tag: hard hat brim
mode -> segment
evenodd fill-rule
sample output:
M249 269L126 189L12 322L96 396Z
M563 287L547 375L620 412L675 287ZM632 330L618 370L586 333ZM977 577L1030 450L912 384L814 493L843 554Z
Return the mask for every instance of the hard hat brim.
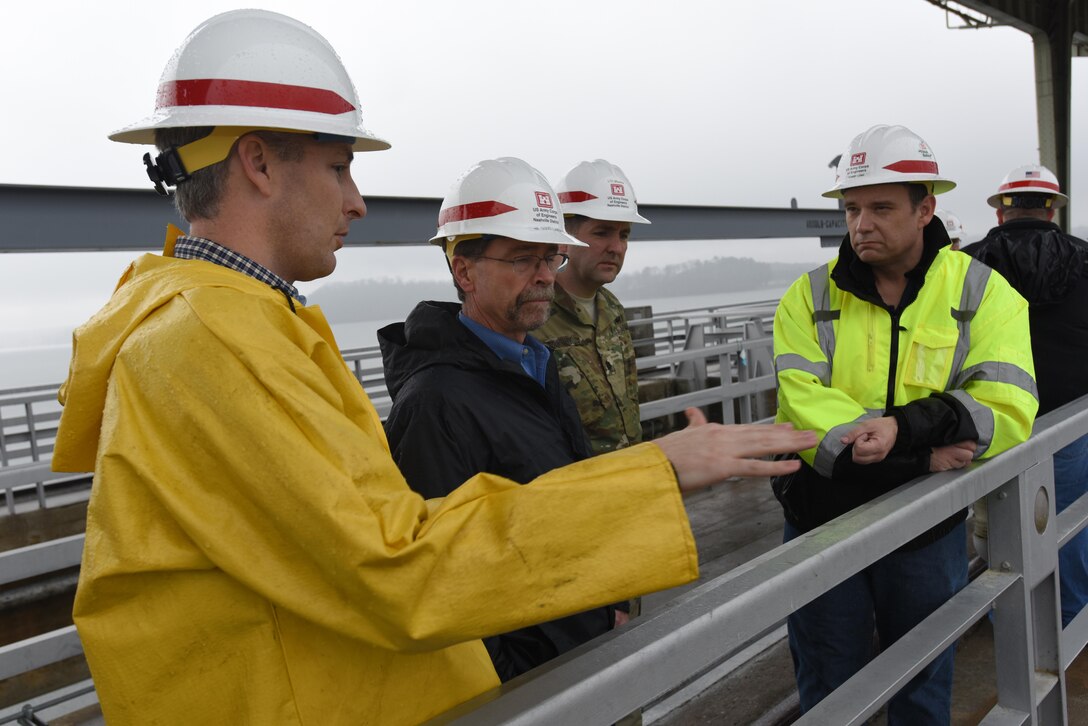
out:
M541 230L537 232L526 232L523 228L516 233L504 234L493 227L488 232L460 232L456 234L437 234L428 240L432 244L443 246L449 241L458 237L470 234L487 234L497 237L503 237L523 242L549 245L554 244L581 247L589 247L589 245L566 233L557 233L550 230Z
M107 137L113 142L149 145L155 145L155 130L162 128L178 128L208 126L249 126L272 130L313 133L323 133L356 138L351 150L360 152L388 150L392 144L360 127L348 128L342 123L330 123L325 119L316 120L302 116L298 124L284 123L283 113L279 114L274 123L270 123L258 113L248 118L249 123L241 123L242 117L236 113L230 124L223 124L224 114L214 112L214 107L205 107L209 112L178 114L162 113L154 114L136 123L113 132Z
M572 216L576 215L600 221L626 222L636 224L653 224L650 220L646 219L636 212L610 214L607 212L602 213L599 209L591 212L582 212L568 204L563 204L563 212L565 216Z
M842 199L844 190L866 186L877 186L887 184L914 183L928 183L932 185L934 195L942 194L952 190L957 186L954 181L923 175L903 175L903 177L890 180L875 181L871 183L838 185L829 190L824 192L820 195L827 198Z
M990 196L987 200L988 205L995 209L1002 209L1001 198L1005 196L1013 196L1023 194L1032 194L1047 195L1053 197L1053 202L1050 209L1058 209L1064 207L1068 201L1067 195L1049 190L1025 188L1012 192L1010 191L1000 192Z

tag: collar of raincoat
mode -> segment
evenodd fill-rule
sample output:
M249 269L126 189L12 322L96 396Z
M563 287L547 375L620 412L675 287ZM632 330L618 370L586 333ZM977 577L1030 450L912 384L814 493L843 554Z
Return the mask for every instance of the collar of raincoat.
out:
M183 231L169 224L162 255L146 254L133 261L121 276L109 301L89 320L74 331L69 372L57 398L64 407L51 464L55 471L87 472L94 469L108 386L115 359L127 339L150 315L177 296L201 287L227 287L255 296L266 296L289 310L288 302L284 295L262 282L239 272L206 261L173 259L174 242ZM318 306L296 306L294 316L335 347L337 341Z

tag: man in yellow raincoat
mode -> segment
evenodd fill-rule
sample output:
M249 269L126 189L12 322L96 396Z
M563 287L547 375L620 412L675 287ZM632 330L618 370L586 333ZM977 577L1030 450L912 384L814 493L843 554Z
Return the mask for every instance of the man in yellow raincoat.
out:
M191 226L187 235L171 230L162 256L147 255L132 263L107 306L76 332L70 375L60 395L64 408L53 459L57 471L96 471L74 617L109 724L399 724L420 722L499 683L479 638L690 580L697 575L696 553L679 493L734 475L786 473L792 466L753 458L815 445L813 435L786 427L701 427L546 474L524 487L496 476L478 475L444 499L426 501L409 490L391 458L376 412L345 365L321 311L306 306L293 283L328 275L351 222L366 211L350 172L352 153L389 147L362 127L355 91L332 47L311 28L265 11L235 11L211 18L189 36L164 71L153 116L111 136L121 142L157 144L161 154L144 160L158 189L177 185L176 204Z

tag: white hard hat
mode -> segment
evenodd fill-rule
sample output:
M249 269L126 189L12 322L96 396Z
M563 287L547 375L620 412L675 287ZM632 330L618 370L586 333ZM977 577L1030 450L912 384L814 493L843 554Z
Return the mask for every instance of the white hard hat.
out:
M576 214L598 220L650 224L648 220L638 214L635 192L624 172L617 166L603 159L598 159L591 162L584 161L569 170L555 187L565 214Z
M965 234L965 230L961 222L957 216L947 210L941 209L937 209L934 215L943 222L949 238L953 240L958 239L963 239Z
M161 76L153 115L113 133L108 138L124 143L153 144L155 129L179 127L241 127L245 130L264 129L307 132L354 139L354 151L386 150L391 145L367 131L363 125L357 93L338 55L327 41L309 26L284 15L262 10L235 10L214 16L197 27L176 50Z
M904 126L877 125L854 138L840 159L836 173L836 182L833 188L823 193L823 197L842 198L842 190L857 187L893 183L928 183L934 195L949 191L955 187L955 183L940 176L936 158L924 140Z
M429 241L442 246L464 236L494 235L529 242L578 246L589 246L565 233L560 204L557 196L544 176L523 160L511 156L479 162L466 171L451 187L441 205L437 232Z
M1068 197L1062 193L1056 176L1045 166L1034 164L1028 164L1014 169L1005 176L997 192L989 197L987 201L991 207L998 208L1005 206L1011 206L1011 200L1004 200L1015 195L1028 194L1038 194L1051 196L1051 203L1045 206L1056 209L1062 207L1067 203Z

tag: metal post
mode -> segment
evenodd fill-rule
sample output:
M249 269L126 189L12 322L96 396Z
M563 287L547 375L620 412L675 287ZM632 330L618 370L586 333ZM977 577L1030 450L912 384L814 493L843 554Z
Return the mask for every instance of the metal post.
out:
M1062 666L1061 647L1062 628L1059 585L1056 504L1052 457L1047 457L1024 473L1029 487L1024 492L1029 524L1026 528L1029 535L1030 569L1025 571L1025 579L1032 587L1033 627L1036 639L1036 677L1037 687L1049 684L1050 690L1038 695L1038 716L1042 724L1066 724L1066 675Z
M8 465L7 443L5 439L5 429L3 413L3 406L0 404L0 466L4 466Z
M1054 171L1064 192L1071 197L1070 176L1071 85L1072 12L1071 3L1056 2L1051 4L1051 17L1047 32L1032 32L1034 56L1040 162ZM1069 216L1067 209L1058 209L1055 221L1064 228L1068 228Z
M733 354L724 353L719 356L719 374L723 423L730 424L738 422L735 413L734 400L740 401L740 423L748 423L751 419L745 405L748 397L742 397L738 399L734 399L730 394L731 387L730 383L732 363L731 358ZM738 351L737 355L738 381L746 379Z
M31 456L32 461L40 461L40 454L37 439L37 432L34 419L33 406L32 402L29 401L24 404L25 415Z
M1030 607L1028 590L1022 578L1017 584L998 597L994 610L994 650L999 707L1028 716L1028 723L1035 724L1034 640L1029 617ZM1022 574L1025 560L1025 538L1020 491L1026 475L1022 474L999 487L986 498L989 517L989 559L991 569Z
M1053 470L1048 457L987 496L989 512L989 559L991 569L1021 574L1021 580L997 599L994 612L994 634L999 708L1027 715L1027 723L1065 724L1065 676L1060 667L1060 616L1058 608L1056 538L1054 522ZM1036 510L1037 499L1043 505Z
M697 358L689 361L684 361L679 364L676 371L676 377L683 379L688 379L691 384L690 390L698 390L706 387L707 373L706 358ZM699 350L706 347L703 326L699 324L691 324L685 319L687 333L684 342L684 350ZM723 381L727 371L723 371Z

